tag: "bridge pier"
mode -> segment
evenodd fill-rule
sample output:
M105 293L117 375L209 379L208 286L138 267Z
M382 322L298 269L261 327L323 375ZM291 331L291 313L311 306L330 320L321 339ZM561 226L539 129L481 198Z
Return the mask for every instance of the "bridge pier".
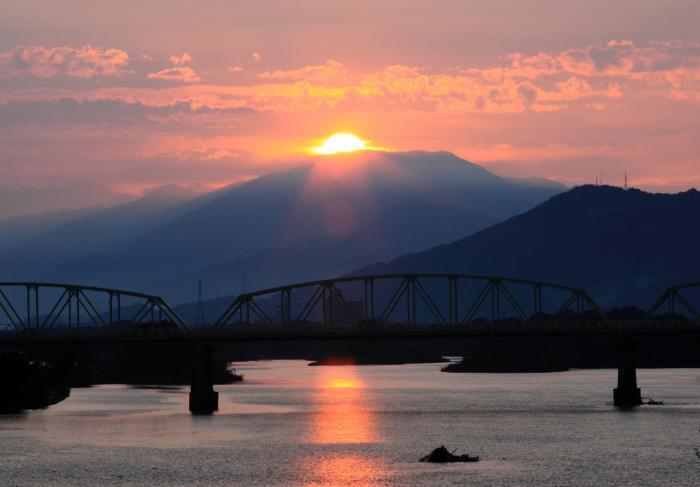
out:
M634 354L636 345L633 340L628 338L621 341L618 345L618 383L613 392L614 400L614 406L621 408L631 408L642 404L641 391L637 385L636 372L636 367Z
M218 392L214 391L211 361L212 348L203 344L197 344L193 347L192 354L192 369L191 390L189 396L189 409L192 414L199 415L206 415L218 410Z

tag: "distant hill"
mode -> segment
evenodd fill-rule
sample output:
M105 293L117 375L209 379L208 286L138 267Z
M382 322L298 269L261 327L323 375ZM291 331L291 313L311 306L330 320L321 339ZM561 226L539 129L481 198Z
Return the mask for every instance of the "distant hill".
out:
M155 189L137 200L108 208L95 208L87 210L66 210L40 215L13 218L0 223L0 231L14 229L14 233L9 231L0 248L6 247L0 257L4 279L38 279L53 268L94 252L107 250L127 242L149 230L166 222L191 209L190 204L198 194L188 189L175 186L166 186Z
M0 220L21 215L30 215L44 213L61 209L74 209L103 206L110 206L123 203L133 199L128 195L111 191L108 187L92 182L83 182L66 185L38 188L23 186L0 185Z
M86 207L88 208L57 210L39 214L21 215L8 218L0 221L0 255L39 235L46 233L55 228L76 219L101 210L101 207Z
M414 226L393 214L385 215L386 231L378 232L376 227L358 232L354 236L341 239L318 238L286 247L270 248L247 257L219 262L177 277L179 282L186 283L181 299L192 299L196 283L200 280L204 281L207 296L217 296L221 293L241 292L244 275L247 291L277 284L297 282L301 280L339 276L363 263L370 262L380 255L395 256L410 248L427 248L439 236L444 236L446 240L451 241L489 225L495 221L492 217L477 211L466 210L462 212L448 211L427 204L422 210L432 216L421 225L425 230L411 238L410 233ZM172 287L171 278L149 283L149 289L154 289L159 293L167 294ZM453 218L463 222L459 227L453 226ZM407 217L416 214L407 213Z
M79 239L44 237L36 247L23 249L23 261L41 261L41 253L74 253L58 265L48 266L39 278L143 290L163 295L174 303L191 301L196 295L197 280L202 279L209 298L239 292L244 273L248 289L343 274L368 262L387 259L463 237L530 208L564 189L563 185L508 181L449 153L413 152L399 153L365 152L316 158L311 162L286 171L271 173L176 206L138 227L138 218L127 224L114 215L92 215L108 226L98 231L82 223L72 222ZM74 231L64 227L61 232Z
M700 280L700 193L694 190L676 194L652 194L633 189L627 190L606 186L583 186L555 196L533 209L453 243L406 255L386 263L372 265L358 270L359 274L397 272L452 272L508 276L556 282L584 288L604 305L635 304L645 306L664 289L673 284Z

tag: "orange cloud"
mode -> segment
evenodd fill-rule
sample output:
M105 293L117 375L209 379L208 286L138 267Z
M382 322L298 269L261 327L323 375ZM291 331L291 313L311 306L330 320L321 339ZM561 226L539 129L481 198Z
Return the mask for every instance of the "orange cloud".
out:
M187 64L192 61L192 57L186 52L185 52L180 56L178 56L174 55L169 57L169 59L174 65L179 66Z
M557 54L540 53L526 57L521 54L514 54L509 57L513 75L528 76L536 78L565 73L593 79L608 78L624 79L643 84L656 90L663 90L667 96L682 100L700 101L700 44L672 42L652 42L642 48L629 40L612 40L606 43L593 44L582 48L572 48Z
M612 40L605 44L596 44L581 48L568 50L555 57L565 71L591 76L620 76L659 72L666 72L678 69L697 69L700 65L700 45L663 42L655 42L646 47L636 46L634 42L627 40Z
M193 68L186 66L179 66L147 74L147 78L152 79L156 79L172 81L179 81L185 83L198 83L202 80L200 78Z
M73 48L62 46L49 48L40 46L18 46L14 48L0 53L0 78L20 78L26 76L45 78L61 75L82 78L90 78L104 76L120 76L127 73L126 67L129 60L128 52L118 49L105 49L88 45L78 48Z
M262 79L275 80L309 81L308 82L321 84L342 83L346 80L347 72L342 64L332 59L321 65L308 66L296 69L288 70L265 71L256 76Z
M558 111L576 106L598 110L606 106L605 100L618 99L630 93L643 93L681 101L700 102L700 47L692 44L656 43L641 48L630 41L611 41L554 53L540 53L530 56L517 53L510 55L504 65L479 68L449 68L430 70L417 66L395 65L364 73L350 73L342 63L331 59L322 64L305 66L293 69L264 71L257 74L258 83L211 85L202 85L200 75L188 64L193 58L187 53L169 58L175 66L148 74L148 78L182 82L188 87L148 89L128 87L101 88L91 93L75 95L95 99L107 97L158 105L186 102L194 107L207 106L215 109L243 107L265 111L316 110L322 108L350 110L414 110L430 112L469 113L510 113ZM227 71L240 72L241 66L231 66ZM64 91L60 96L72 96Z
M173 55L169 57L170 62L175 66L155 72L149 73L146 78L152 79L156 79L172 81L177 81L190 84L191 83L199 83L201 80L199 76L193 68L187 65L192 61L192 57L185 51L181 56Z

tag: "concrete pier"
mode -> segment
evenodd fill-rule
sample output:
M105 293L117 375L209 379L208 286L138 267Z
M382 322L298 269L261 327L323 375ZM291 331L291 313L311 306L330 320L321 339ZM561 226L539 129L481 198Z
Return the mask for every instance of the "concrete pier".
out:
M636 345L632 339L625 339L620 341L618 348L618 381L617 388L614 389L614 406L622 408L631 408L642 404L641 391L637 385L636 372L636 367L634 354Z
M211 347L202 344L198 344L193 347L192 354L192 372L191 389L189 397L189 409L192 414L201 415L211 414L218 409L218 392L214 391L213 386L213 380L211 362Z

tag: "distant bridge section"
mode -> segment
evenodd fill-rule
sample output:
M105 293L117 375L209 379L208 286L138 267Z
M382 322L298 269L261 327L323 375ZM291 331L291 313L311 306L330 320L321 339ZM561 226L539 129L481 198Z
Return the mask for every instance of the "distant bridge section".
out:
M529 280L477 275L431 274L393 274L348 277L299 283L239 295L213 325L195 329L196 334L206 335L209 340L239 340L422 337L479 336L671 334L700 332L699 314L679 292L695 286L700 292L700 283L679 286L666 291L645 319L627 320L611 320L596 302L582 289L558 284ZM672 312L676 302L682 304L687 316L675 313L658 316L656 310L670 299Z
M325 324L390 324L464 326L473 323L508 321L537 322L556 317L586 317L593 321L608 322L607 316L586 292L581 289L561 285L528 280L476 275L430 274L384 275L357 276L300 283L239 295L217 321L216 326L259 323L264 325Z
M0 282L0 323L8 330L20 335L31 335L72 334L82 331L99 331L103 334L113 333L118 334L120 330L131 330L141 327L170 327L183 336L191 336L191 329L161 297L141 293L107 288L67 284L27 282Z
M71 343L163 341L190 342L342 339L480 336L667 334L700 333L700 314L689 295L696 290L700 301L700 282L675 286L665 291L648 312L646 318L632 321L612 320L583 289L531 280L474 275L436 274L392 274L348 277L299 283L238 295L213 325L189 327L161 297L146 294L106 288L65 284L22 282L0 282L0 345L28 343Z
M648 311L647 315L647 319L652 320L663 318L669 319L678 318L688 318L696 322L700 322L700 313L699 309L690 303L700 300L700 282L694 282L675 286L668 288L657 300Z

